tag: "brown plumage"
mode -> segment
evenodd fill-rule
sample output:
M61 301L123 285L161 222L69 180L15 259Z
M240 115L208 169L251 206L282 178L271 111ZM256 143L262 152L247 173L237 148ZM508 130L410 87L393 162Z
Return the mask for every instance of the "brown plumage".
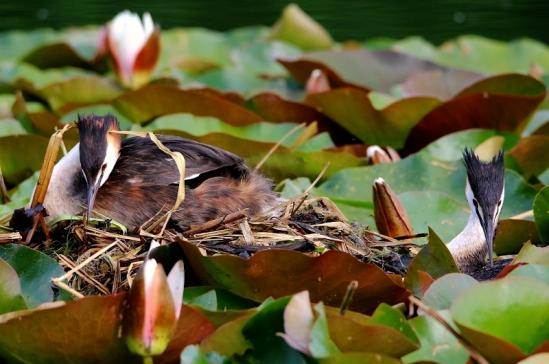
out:
M70 183L68 194L76 205L93 207L94 211L123 223L130 229L136 229L160 212L164 212L172 207L177 196L179 173L174 160L162 151L148 137L130 137L120 142L120 134L115 133L119 126L115 118L109 115L102 117L92 115L79 119L80 138L79 151L80 168L73 168L66 177L57 171L57 178L67 178ZM159 140L170 150L181 153L185 158L185 200L172 217L172 222L182 229L243 209L248 209L249 215L258 214L276 204L277 196L273 191L271 182L247 166L240 157L221 149L186 139L170 136L158 136ZM71 213L71 211L57 211L64 208L50 199L51 203L43 203L50 214Z

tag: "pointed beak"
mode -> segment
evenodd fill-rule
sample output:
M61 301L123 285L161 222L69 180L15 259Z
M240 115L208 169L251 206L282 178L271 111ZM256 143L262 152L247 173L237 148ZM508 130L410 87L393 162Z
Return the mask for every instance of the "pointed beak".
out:
M95 201L98 189L98 185L92 185L88 188L87 195L87 205L86 216L86 220L89 221L92 216L93 210L93 208Z
M488 249L489 265L493 267L493 240L495 231L495 227L494 225L492 216L486 216L486 219L482 221L482 226L484 233L486 241L487 249Z

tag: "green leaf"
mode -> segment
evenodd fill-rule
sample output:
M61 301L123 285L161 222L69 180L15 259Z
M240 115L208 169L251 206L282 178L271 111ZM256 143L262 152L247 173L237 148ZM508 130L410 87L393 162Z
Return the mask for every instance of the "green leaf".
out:
M505 277L507 278L489 282L482 282L466 291L453 303L451 308L452 318L460 328L463 335L491 362L514 363L521 358L516 356L529 354L546 341L549 336L549 311L547 305L549 301L549 286L538 280L526 277ZM499 342L506 346L495 345ZM506 348L515 348L507 351Z
M51 286L51 279L63 275L64 271L55 260L37 251L22 245L14 244L4 244L0 246L0 258L4 259L17 273L20 279L22 294L29 307L35 307L42 303L53 301L54 296Z
M133 123L119 112L110 104L96 104L98 105L86 106L77 108L70 111L62 116L60 120L62 124L66 124L70 122L78 121L78 114L83 115L93 113L100 115L111 114L115 116L119 122L120 126L122 130L130 129L132 127Z
M283 338L276 334L284 331L283 318L284 310L289 301L290 297L285 297L273 301L262 306L259 312L249 319L243 328L242 332L246 338L253 346L253 350L250 354L255 360L264 363L305 363L305 360L299 352L287 345Z
M4 260L0 258L0 314L27 308L27 305L22 295L20 281L16 271Z
M433 282L426 292L422 300L428 306L436 310L445 310L449 309L454 300L458 297L465 291L478 283L474 278L468 275L460 273L450 273L441 277Z
M526 264L515 269L510 272L506 277L523 276L534 278L537 279L549 285L549 265L531 264Z
M414 258L408 268L408 272L405 279L405 285L417 295L422 297L419 272L422 271L429 274L433 278L438 278L448 273L457 273L459 270L451 254L445 244L440 239L436 233L429 227L429 232L428 245L422 248L420 252Z
M184 290L184 302L187 304L193 304L202 307L207 310L212 311L221 311L246 309L258 305L254 302L235 295L223 289L212 289L211 287L199 286L194 287L189 287Z
M527 242L515 257L511 263L517 263L521 262L525 263L538 264L549 265L549 246L542 247L538 247L533 245L529 242Z
M355 352L349 352L347 353L342 353L334 355L330 357L319 360L319 364L398 364L402 361L391 357L377 353Z
M14 135L26 134L27 132L22 126L18 120L14 119L0 119L0 137Z
M404 363L432 362L436 363L453 364L464 364L468 362L469 357L468 353L455 336L452 335L447 329L434 319L428 316L421 316L413 318L409 321L417 336L421 344L419 349L407 355L402 358ZM448 311L439 311L439 314L448 320L450 316Z
M0 150L5 151L11 151L8 153L0 153L0 166L2 170L3 176L7 184L14 185L28 177L35 171L40 169L43 161L43 157L48 143L48 138L36 135L26 134L24 135L15 135L0 137Z
M546 242L549 242L549 186L545 186L544 188L539 191L534 200L533 207L535 220L541 239Z
M180 358L180 364L221 364L226 363L225 358L216 353L206 353L201 352L200 347L196 345L188 345L182 352Z
M376 325L383 325L391 327L408 337L412 341L419 344L418 338L415 334L401 311L388 305L385 303L381 303L376 309L372 315L367 321L367 324Z
M323 49L330 48L333 41L330 35L324 28L308 15L296 4L290 4L285 7L280 18L273 27L271 36L276 39L279 39L293 44L305 50Z
M317 317L312 327L311 334L311 340L309 347L311 354L314 358L326 358L338 354L340 351L331 339L329 332L328 323L323 303L321 302L314 306Z

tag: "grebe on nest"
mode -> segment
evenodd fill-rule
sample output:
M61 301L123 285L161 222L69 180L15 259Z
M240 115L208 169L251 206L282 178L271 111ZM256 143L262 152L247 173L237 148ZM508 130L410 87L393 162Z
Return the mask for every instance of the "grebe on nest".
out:
M147 137L132 137L121 140L118 121L113 115L100 116L89 115L77 118L80 135L80 143L58 162L54 168L47 195L43 204L50 217L65 214L79 214L85 205L89 217L93 211L124 224L131 230L135 230L162 211L166 211L172 207L177 196L179 176L175 161L161 150ZM219 148L174 136L158 136L159 140L171 151L181 153L185 158L185 199L180 208L171 216L172 223L183 229L247 208L250 215L258 214L274 206L278 195L273 191L271 182L260 174L246 166L240 157Z

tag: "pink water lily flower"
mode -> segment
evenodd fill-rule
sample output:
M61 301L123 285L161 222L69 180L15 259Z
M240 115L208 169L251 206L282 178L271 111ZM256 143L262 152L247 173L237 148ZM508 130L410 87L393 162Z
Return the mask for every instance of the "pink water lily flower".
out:
M141 87L148 82L158 60L160 51L160 32L159 27L154 24L151 16L148 12L144 14L142 20L139 15L126 10L117 15L107 26L106 45L112 57L116 72L122 84L133 89Z

